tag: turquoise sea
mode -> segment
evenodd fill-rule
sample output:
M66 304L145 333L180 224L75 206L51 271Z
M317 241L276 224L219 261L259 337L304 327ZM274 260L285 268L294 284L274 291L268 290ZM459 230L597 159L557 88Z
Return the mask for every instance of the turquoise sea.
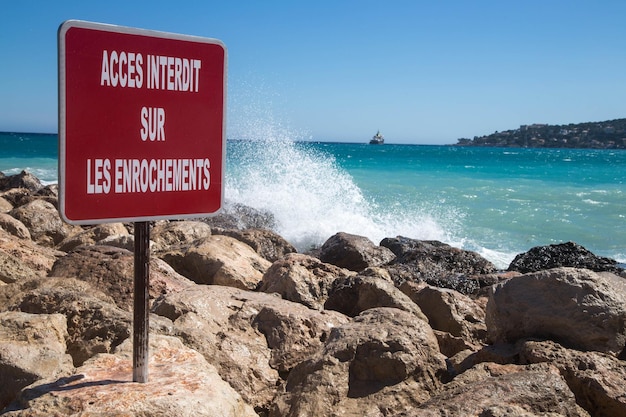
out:
M626 150L479 148L412 145L298 142L287 139L265 139L228 141L225 197L229 200L272 212L278 224L278 232L301 250L319 245L336 232L342 231L367 236L377 244L384 237L401 235L419 239L436 239L460 248L476 251L502 268L506 268L515 255L536 246L571 241L579 243L594 253L626 263ZM0 133L0 171L11 175L25 169L34 173L45 183L57 182L57 135Z

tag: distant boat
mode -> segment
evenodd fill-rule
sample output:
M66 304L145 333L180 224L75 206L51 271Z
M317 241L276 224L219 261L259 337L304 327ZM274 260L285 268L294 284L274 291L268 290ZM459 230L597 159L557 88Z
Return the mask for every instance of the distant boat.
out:
M377 132L372 138L369 143L372 144L384 144L384 138L380 133L380 131L377 131Z

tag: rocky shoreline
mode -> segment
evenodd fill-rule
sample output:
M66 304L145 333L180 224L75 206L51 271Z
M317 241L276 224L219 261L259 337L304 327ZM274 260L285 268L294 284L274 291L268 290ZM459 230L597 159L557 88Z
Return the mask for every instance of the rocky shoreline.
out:
M234 205L216 218L154 223L151 228L150 295L150 355L148 383L132 383L132 344L133 244L132 224L116 223L82 227L65 224L58 215L56 186L45 186L26 172L12 176L0 175L0 411L5 416L227 416L235 417L358 416L410 417L433 416L529 417L534 416L626 416L626 272L613 260L599 257L573 242L534 248L517 256L506 271L501 271L479 255L435 241L421 241L399 236L386 238L377 245L366 238L339 232L311 253L298 253L291 244L271 230L271 216Z

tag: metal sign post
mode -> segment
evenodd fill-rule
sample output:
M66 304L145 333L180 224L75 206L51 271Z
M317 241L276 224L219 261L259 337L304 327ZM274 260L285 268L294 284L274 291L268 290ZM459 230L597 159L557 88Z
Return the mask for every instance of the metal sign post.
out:
M150 252L149 246L150 234L150 226L149 222L134 222L134 294L133 329L133 382L139 382L143 383L147 382L148 378L149 336L149 274Z

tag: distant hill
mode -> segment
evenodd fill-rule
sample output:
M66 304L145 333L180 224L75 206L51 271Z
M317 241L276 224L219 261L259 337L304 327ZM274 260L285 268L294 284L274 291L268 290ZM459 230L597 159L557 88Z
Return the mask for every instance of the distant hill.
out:
M458 139L457 146L504 147L561 148L585 148L608 149L626 149L626 118L599 122L589 122L576 124L560 125L536 124L521 126L517 129L498 132L480 137L476 136L472 139L464 138Z

